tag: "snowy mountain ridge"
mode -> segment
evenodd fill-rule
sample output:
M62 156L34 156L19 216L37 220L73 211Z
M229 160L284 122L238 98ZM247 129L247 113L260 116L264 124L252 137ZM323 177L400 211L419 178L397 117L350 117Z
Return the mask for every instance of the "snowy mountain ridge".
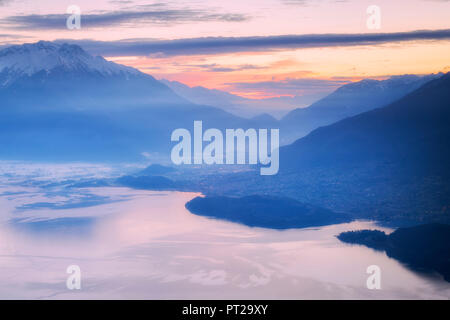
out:
M60 44L52 42L40 41L32 44L16 45L0 50L0 73L8 73L10 76L8 82L19 76L31 76L42 71L49 72L53 69L58 68L62 68L67 71L79 71L96 72L104 76L119 75L137 75L142 74L139 70L129 67L117 64L106 60L100 56L93 56L89 54L80 47L76 45L64 43Z

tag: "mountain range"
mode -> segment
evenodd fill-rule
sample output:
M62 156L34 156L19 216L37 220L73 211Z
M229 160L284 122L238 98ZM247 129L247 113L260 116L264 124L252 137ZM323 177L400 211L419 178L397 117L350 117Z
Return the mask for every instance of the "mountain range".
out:
M248 99L219 90L202 87L190 87L182 83L175 81L161 80L172 89L183 98L195 103L215 106L233 114L244 117L249 117L255 120L263 120L264 126L281 127L281 144L286 145L291 143L318 128L361 113L385 106L405 96L431 80L441 77L442 73L421 76L409 75L393 76L385 80L366 79L344 85L328 95L315 101L308 97L307 99L299 97L284 97L264 99ZM309 106L298 107L308 101L312 102ZM273 116L283 115L278 122Z
M134 106L176 104L186 103L186 101L176 95L167 87L152 77L133 68L113 63L99 56L92 56L76 45L40 41L36 43L12 46L0 51L0 97L3 108L19 108L48 109L107 109Z
M168 159L170 134L174 128L189 128L194 120L202 119L205 127L226 128L281 128L280 144L288 144L316 128L382 105L406 94L421 84L437 76L402 76L383 81L367 80L346 85L306 108L293 110L279 121L263 111L279 109L286 111L288 107L292 108L297 98L284 97L260 100L246 99L226 92L198 87L191 88L178 82L160 81L136 69L111 62L99 56L92 56L76 45L40 41L36 43L12 46L0 51L0 98L2 102L0 113L5 115L2 120L5 145L1 156L13 159L34 159L39 158L69 160L136 160L143 154L153 154L154 159Z
M368 111L385 106L405 96L431 80L438 78L443 74L433 74L425 76L410 75L394 76L385 80L379 80L367 79L352 83L347 84L339 88L327 96L315 102L308 107L304 108L298 108L291 111L281 119L281 126L285 132L285 136L288 140L283 142L288 144L305 135L317 128L331 124L343 119Z
M256 194L266 194L290 197L302 202L318 205L337 212L345 212L357 218L368 218L395 224L406 224L422 222L450 222L450 73L431 81L389 105L366 112L317 129L292 144L280 149L280 173L276 176L262 178L255 173L246 173L216 177L213 184L221 187L207 190L210 194L242 196Z
M250 118L260 115L264 113L272 117L279 118L285 115L294 108L305 107L324 96L321 94L302 96L284 96L271 98L255 99L248 99L225 91L214 89L210 89L200 86L190 87L180 82L162 79L161 82L165 84L180 96L194 103L202 105L208 105L220 108L238 116Z
M345 85L309 107L292 111L280 121L266 114L247 119L232 114L220 108L194 103L179 95L165 84L138 70L110 62L101 57L90 55L77 45L41 41L37 43L9 47L0 51L0 157L4 159L72 161L132 161L150 157L153 162L167 161L171 150L170 135L175 128L192 128L194 120L202 120L204 128L280 128L282 142L287 143L313 130L311 134L289 146L281 149L281 171L285 174L294 171L312 175L311 165L326 167L355 163L360 164L364 161L374 163L397 163L402 159L406 165L401 166L402 173L414 163L417 168L443 168L436 163L436 150L446 151L447 143L432 133L445 132L447 96L434 97L448 89L444 83L448 75L415 76L411 75L401 76L382 81L366 80ZM442 114L420 109L419 103L442 109ZM441 83L440 88L432 92L428 85ZM346 119L326 127L316 128L342 119ZM213 92L228 98L232 96L222 92ZM406 156L416 160L407 162ZM197 88L200 93L208 89ZM338 171L333 171L330 176L335 176ZM381 107L390 103L389 107Z
M190 183L193 188L212 195L243 196L262 194L292 198L298 201L337 212L342 212L357 218L369 218L387 222L449 222L450 198L450 147L450 74L422 76L405 75L381 81L367 80L345 85L307 108L294 110L279 121L266 114L248 119L234 115L220 108L194 103L179 95L162 82L135 69L110 62L100 57L93 57L77 45L42 42L9 47L0 51L0 158L18 160L78 161L134 161L149 157L153 163L167 161L171 150L170 135L175 128L191 129L194 120L202 120L204 128L280 128L282 141L286 142L305 135L291 144L280 148L280 171L277 176L263 177L252 171L229 174L198 175L198 182L193 174ZM149 186L168 182L159 177L152 180ZM164 176L156 166L148 175ZM179 185L175 178L173 186Z
M450 160L450 153L448 141L450 134L450 72L435 80L431 81L409 94L395 102L386 106L351 117L328 126L317 129L306 137L297 141L291 145L282 148L281 152L284 170L293 170L321 166L348 167L364 163L394 163L399 171L414 170L417 174L444 170L449 169L447 160Z
M0 140L1 144L0 157L4 159L75 161L85 160L106 161L126 161L143 159L142 154L151 155L153 161L163 160L168 161L171 148L170 137L172 131L177 128L192 128L194 120L202 119L205 129L211 127L220 129L258 127L254 121L238 117L217 108L194 104L180 97L165 85L154 78L135 69L110 62L101 57L92 56L76 45L40 41L36 43L9 47L0 51Z

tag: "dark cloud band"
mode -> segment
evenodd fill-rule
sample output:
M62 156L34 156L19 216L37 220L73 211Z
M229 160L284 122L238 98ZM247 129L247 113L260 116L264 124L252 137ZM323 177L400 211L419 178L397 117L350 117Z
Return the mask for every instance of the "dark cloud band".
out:
M248 20L250 18L242 14L224 13L218 13L206 10L199 10L187 8L177 9L159 5L147 6L140 10L113 11L95 14L81 14L82 28L123 26L129 24L135 27L140 24L170 24L190 22L221 21L228 22L240 22ZM1 22L4 27L19 30L37 29L41 30L50 29L61 29L66 28L66 21L70 14L51 14L43 15L33 14L31 15L21 15L5 17Z
M58 40L76 43L92 53L108 56L144 56L154 54L161 54L169 56L180 55L189 55L210 54L240 52L263 51L304 48L346 46L371 45L407 41L440 40L450 40L450 29L443 30L419 31L388 33L344 34L289 35L279 36L249 37L215 37L169 40L137 39L106 42L91 40L74 41L66 40Z

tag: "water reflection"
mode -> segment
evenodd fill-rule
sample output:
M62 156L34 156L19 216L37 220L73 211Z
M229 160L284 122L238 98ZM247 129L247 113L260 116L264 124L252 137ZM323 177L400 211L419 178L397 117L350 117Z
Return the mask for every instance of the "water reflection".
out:
M10 229L17 233L23 233L33 235L39 235L45 237L49 235L63 237L70 235L77 237L82 236L89 236L93 234L96 218L88 217L71 217L69 218L61 218L33 221L29 221L26 219L12 219L9 224Z
M51 206L32 207L33 203L68 201L64 196L50 197L39 189L28 188L11 189L9 194L0 196L0 207L3 213L0 234L0 298L32 298L71 299L88 298L184 299L189 298L246 299L357 298L445 298L450 298L450 285L436 277L416 274L382 253L360 246L353 246L341 243L334 236L342 231L375 227L371 222L357 222L318 228L279 231L248 227L232 223L192 215L184 207L185 203L198 195L193 193L137 191L125 188L82 188L79 192L101 199L111 199L93 206L72 206L55 208ZM79 264L82 274L82 290L70 291L65 287L67 265ZM376 291L366 289L366 267L373 264L380 265L382 272L382 290Z

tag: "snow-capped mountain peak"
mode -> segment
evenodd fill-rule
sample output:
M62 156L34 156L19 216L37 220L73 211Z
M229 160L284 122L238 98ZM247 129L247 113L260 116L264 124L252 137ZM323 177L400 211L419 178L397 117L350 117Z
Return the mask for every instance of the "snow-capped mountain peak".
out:
M337 89L336 92L343 93L347 93L360 92L363 90L376 90L380 91L387 90L404 87L413 86L417 87L427 82L442 76L442 73L437 73L423 76L410 74L392 76L386 80L364 79L360 81L347 84Z
M36 73L43 71L49 72L53 69L58 68L62 68L67 71L74 71L81 70L93 72L97 72L103 75L116 75L120 74L127 75L132 75L140 74L140 71L133 68L113 63L99 56L93 56L89 54L77 45L63 43L63 44L52 42L40 41L36 43L11 46L0 51L0 73L7 72L12 75L26 75L30 76Z

